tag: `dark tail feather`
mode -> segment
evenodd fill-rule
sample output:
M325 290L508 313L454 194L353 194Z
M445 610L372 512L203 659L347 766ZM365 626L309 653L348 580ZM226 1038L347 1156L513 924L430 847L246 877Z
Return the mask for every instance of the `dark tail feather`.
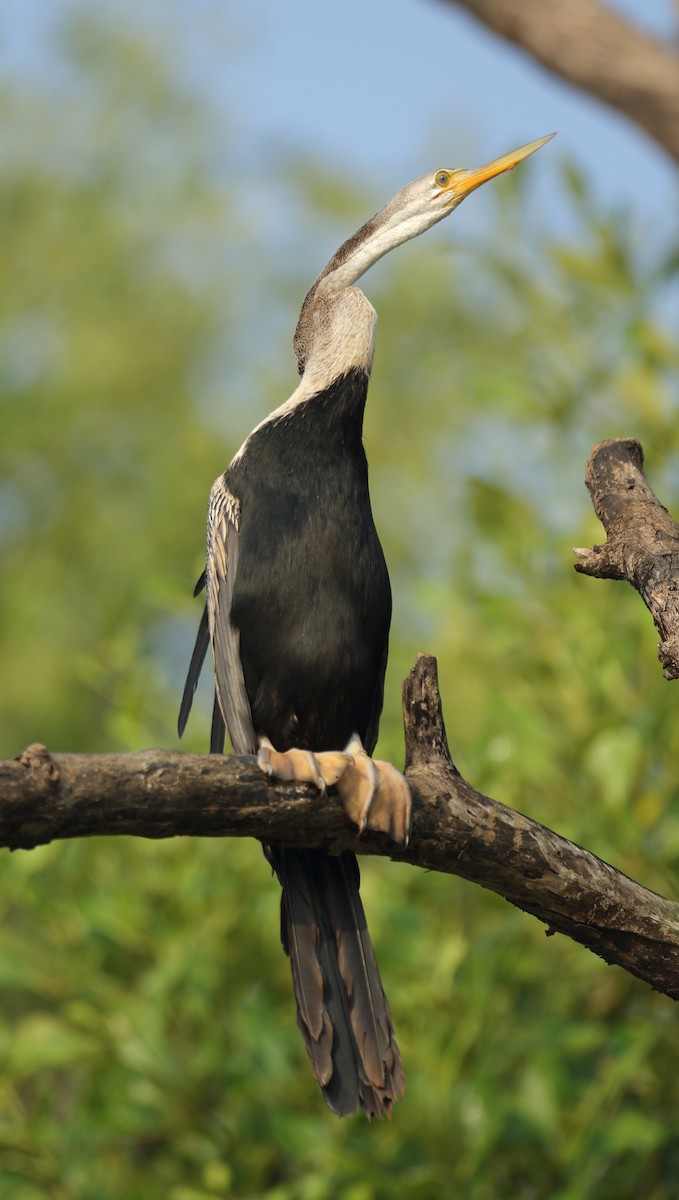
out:
M206 604L201 618L183 692L178 720L178 728L179 738L183 735L191 709L194 696L210 641L207 605Z
M283 947L290 956L298 1020L312 1067L328 1106L340 1116L352 1115L360 1104L369 1117L390 1115L393 1102L404 1094L404 1079L399 1052L360 897L358 864L354 855L347 853L337 857L315 850L296 850L274 846L266 851L283 887L281 918Z
M225 724L219 704L217 695L215 691L211 729L210 744L210 753L215 754L223 753L225 740L226 730Z

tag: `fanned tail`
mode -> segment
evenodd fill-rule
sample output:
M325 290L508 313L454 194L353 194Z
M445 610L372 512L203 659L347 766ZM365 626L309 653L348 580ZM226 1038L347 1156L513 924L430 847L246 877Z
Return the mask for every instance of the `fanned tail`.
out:
M355 855L348 853L333 857L324 852L270 846L265 849L282 885L281 934L284 949L290 958L298 1021L312 1067L328 1106L341 1117L353 1114L360 1105L369 1117L390 1115L393 1102L404 1094L404 1079L400 1056L359 893L359 871Z

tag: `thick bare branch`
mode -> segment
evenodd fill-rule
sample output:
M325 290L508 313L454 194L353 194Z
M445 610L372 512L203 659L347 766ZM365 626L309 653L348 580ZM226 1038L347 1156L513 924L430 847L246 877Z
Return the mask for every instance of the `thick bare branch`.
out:
M378 834L358 838L337 800L298 786L274 785L262 777L253 759L150 751L117 755L50 754L43 746L29 747L19 758L0 762L0 846L25 849L60 837L126 834L157 838L180 835L249 836L291 844L386 855L431 870L460 875L495 892L547 924L549 932L561 932L588 947L610 963L618 964L673 998L679 998L679 907L637 884L589 852L563 838L534 821L475 791L459 774L450 759L440 705L435 660L421 655L403 688L408 773L414 800L413 834L408 849L398 848Z
M466 9L495 32L524 49L546 68L627 116L647 133L675 159L679 162L679 54L674 46L663 43L598 0L502 0L445 0Z
M605 545L588 549L576 548L579 561L575 565L576 571L598 578L627 580L640 594L652 615L662 641L659 647L659 657L666 679L679 679L679 527L653 493L643 473L643 449L635 439L607 439L594 447L586 471L586 482L596 514L605 528L608 540Z

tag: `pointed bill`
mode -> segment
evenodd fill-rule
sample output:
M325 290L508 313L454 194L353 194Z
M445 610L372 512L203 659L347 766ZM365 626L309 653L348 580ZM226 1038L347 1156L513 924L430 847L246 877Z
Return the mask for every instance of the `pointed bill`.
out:
M494 160L480 167L471 169L460 169L452 172L450 183L442 190L450 192L451 203L458 202L471 192L486 182L505 172L513 169L520 163L552 139L556 135L553 133L544 137L537 139Z

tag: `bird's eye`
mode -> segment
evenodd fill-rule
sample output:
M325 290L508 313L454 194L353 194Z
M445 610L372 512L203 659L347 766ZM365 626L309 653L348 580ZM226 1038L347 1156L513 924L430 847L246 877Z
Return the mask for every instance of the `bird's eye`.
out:
M436 171L435 180L436 185L440 187L446 187L450 183L451 175L449 171L445 170Z

